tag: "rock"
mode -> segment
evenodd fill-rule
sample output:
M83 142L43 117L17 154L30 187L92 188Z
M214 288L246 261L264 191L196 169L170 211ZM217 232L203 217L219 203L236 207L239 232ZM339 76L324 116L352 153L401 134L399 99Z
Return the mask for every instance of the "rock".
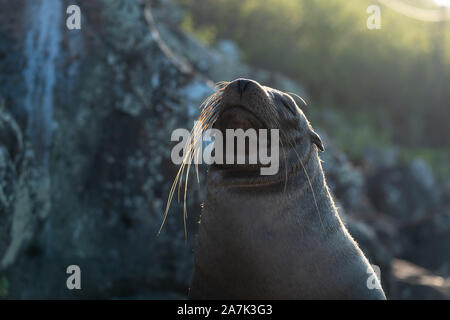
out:
M445 209L442 205L441 187L437 183L431 170L422 160L415 160L407 164L399 163L391 167L379 166L372 170L367 180L367 191L371 202L378 211L378 216L386 216L388 223L385 228L376 228L381 232L390 228L395 231L388 237L381 236L381 239L387 239L393 255L406 259L420 266L428 268L434 272L440 272L445 276L449 269L447 253L450 242L450 221L445 214Z
M404 248L401 256L412 262L428 269L435 273L444 277L450 277L450 252L448 249L450 246L450 208L447 206L443 206L434 210L422 220L417 223L408 226L403 229L403 233L408 234L410 244Z
M0 34L8 34L8 38L0 37L0 51L6 56L0 60L1 84L9 77L13 80L6 88L15 88L7 95L8 117L13 119L23 137L22 150L14 127L7 126L0 139L0 175L5 184L0 186L4 196L1 201L0 272L8 285L8 298L103 298L171 296L186 296L192 271L192 254L196 217L199 213L200 193L191 187L188 195L189 237L185 243L181 206L174 204L161 235L157 236L169 190L177 168L170 160L171 132L177 128L190 129L199 112L198 105L213 90L203 77L182 70L162 49L145 17L144 2L119 0L82 3L82 31L66 29L62 18L65 14L57 0L42 2L19 2L1 4L1 16L11 17L13 33L3 22L0 26ZM82 269L82 291L66 290L66 268L74 263ZM170 10L157 10L158 5L165 6L165 1L153 6L160 21L174 19ZM42 124L51 133L51 137L43 136L37 139L35 133ZM44 27L37 23L44 13L53 16ZM40 54L40 62L46 66L33 66L30 58ZM35 48L45 48L47 41L53 53L46 55ZM42 88L46 88L46 108L41 108ZM26 17L26 28L20 28L21 18ZM20 81L16 81L17 70L28 70L19 76ZM38 47L34 41L41 41L44 45ZM48 161L42 161L43 155L48 155Z
M29 144L24 142L22 131L12 115L5 109L3 101L0 97L0 198L0 271L12 265L20 253L29 243L35 234L38 223L47 217L50 209L49 192L49 181L47 173L34 166L34 154Z
M436 275L425 269L406 261L398 259L394 259L393 266L393 272L396 289L396 295L392 298L397 299L446 299L450 299L450 278L444 278Z
M386 246L381 242L376 232L372 226L366 222L356 220L348 216L345 220L345 224L349 232L356 241L363 252L371 264L379 268L382 286L388 298L392 293L392 269L391 265L393 256Z
M432 208L438 204L440 196L439 188L436 185L434 177L431 170L426 163L421 160L415 160L409 164L386 168L375 170L368 180L368 193L371 201L379 211L382 211L403 222L409 222L423 218Z
M318 130L321 137L325 145L325 152L320 155L322 161L322 165L326 175L327 182L332 192L342 204L348 213L352 215L360 215L372 211L366 196L365 183L365 177L359 168L355 167L344 153L336 148L326 135Z
M375 170L392 167L396 166L399 162L398 150L393 147L387 147L383 148L369 148L364 151L363 155L363 161L365 166L368 170L372 172Z

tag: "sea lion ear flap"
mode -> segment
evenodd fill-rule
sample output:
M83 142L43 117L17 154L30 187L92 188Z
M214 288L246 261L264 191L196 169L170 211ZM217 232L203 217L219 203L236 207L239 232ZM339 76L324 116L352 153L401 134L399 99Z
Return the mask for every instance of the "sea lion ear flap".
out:
M311 142L317 146L319 150L323 152L325 150L324 147L323 143L320 137L315 131L311 129L310 131L311 141Z

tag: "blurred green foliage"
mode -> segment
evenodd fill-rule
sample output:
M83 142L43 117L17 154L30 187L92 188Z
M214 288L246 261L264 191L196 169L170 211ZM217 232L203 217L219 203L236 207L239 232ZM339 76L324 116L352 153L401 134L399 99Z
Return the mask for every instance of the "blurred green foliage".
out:
M403 161L409 161L418 157L428 163L435 173L437 178L441 182L449 182L445 180L447 180L450 175L450 150L445 148L437 150L436 148L428 148L424 147L420 148L414 147L416 148L402 148L400 153Z
M1 298L5 298L8 296L9 286L9 282L6 276L0 276L0 300Z
M449 29L450 23L426 23L409 18L381 5L381 30L370 30L365 26L369 15L366 11L368 6L378 2L365 0L342 1L336 0L176 0L187 10L183 27L211 44L220 39L231 39L237 43L245 60L252 65L284 73L306 87L310 104L330 107L348 116L349 123L357 123L369 119L368 128L360 132L363 136L354 138L363 139L371 132L383 132L382 136L392 137L393 142L406 146L449 147L450 128L447 124L450 113L448 103L450 96L444 86L449 79L450 69L449 45L445 39L445 31ZM423 7L431 7L431 2L426 0L413 0L408 2ZM356 114L364 116L356 120Z
M324 108L318 108L312 107L307 109L307 116L314 125L324 129L333 142L338 148L346 153L350 158L357 159L369 148L381 148L391 145L391 138L387 132L378 130L376 123L370 116L365 113L359 112L354 112L329 110L325 113L323 112Z

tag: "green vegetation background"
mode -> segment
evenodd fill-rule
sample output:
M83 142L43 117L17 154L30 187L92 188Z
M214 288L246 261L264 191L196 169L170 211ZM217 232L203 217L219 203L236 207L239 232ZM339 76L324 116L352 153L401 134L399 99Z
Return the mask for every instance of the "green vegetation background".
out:
M349 1L333 0L176 0L186 11L183 25L184 29L197 35L202 41L212 45L220 39L232 39L239 47L244 61L257 67L280 72L296 80L306 88L314 125L333 126L332 131L325 128L335 142L353 157L358 157L366 145L396 145L401 149L405 158L419 156L428 161L437 170L449 173L450 126L448 122L450 118L448 83L450 71L450 50L446 35L449 31L450 23L426 23L409 18L381 5L381 30L367 30L366 23L368 18L367 7L378 1L356 0ZM425 0L405 1L423 8L432 7L432 2ZM324 120L325 113L333 112L340 121L333 123Z

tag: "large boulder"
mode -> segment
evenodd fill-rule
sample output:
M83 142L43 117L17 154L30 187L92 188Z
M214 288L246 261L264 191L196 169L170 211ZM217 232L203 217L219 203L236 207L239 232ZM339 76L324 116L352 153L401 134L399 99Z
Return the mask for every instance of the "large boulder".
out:
M322 138L325 144L325 152L320 155L324 171L326 175L327 182L330 189L335 196L344 207L347 212L354 215L368 215L372 210L369 206L368 200L366 196L365 183L365 177L361 170L352 164L347 155L334 146L326 134L319 131Z
M439 203L440 197L440 189L437 185L433 174L429 166L423 160L417 159L410 163L397 165L393 167L385 167L377 170L368 178L368 193L372 203L380 211L386 213L400 221L405 222L409 222L422 219L428 213Z
M0 280L8 285L8 298L152 297L186 297L192 270L193 231L200 206L200 193L190 187L188 200L190 217L188 221L189 237L185 242L181 207L174 204L161 235L157 236L169 190L177 168L170 160L171 132L177 128L190 128L199 111L198 106L204 98L212 92L212 88L204 78L181 69L166 53L145 15L148 1L73 1L81 7L82 30L68 30L65 24L67 4L58 0L38 1L0 1L0 33L8 36L0 38L0 85L9 113L0 113L14 119L0 131L5 139L0 141L0 176L2 180L0 199L1 221L0 250ZM67 267L74 264L82 269L82 291L66 289ZM164 22L167 11L156 9L159 4L155 3L156 18ZM21 152L15 129L10 123L16 123L23 138Z
M395 259L393 263L393 270L395 287L395 292L394 299L425 299L430 300L443 299L450 300L450 278L445 278L434 274L428 270L407 261L399 259Z
M410 239L410 245L405 247L402 253L402 257L406 259L430 270L435 273L444 277L450 277L450 208L449 203L445 203L432 211L420 221L408 225L403 228L403 233L408 234Z

